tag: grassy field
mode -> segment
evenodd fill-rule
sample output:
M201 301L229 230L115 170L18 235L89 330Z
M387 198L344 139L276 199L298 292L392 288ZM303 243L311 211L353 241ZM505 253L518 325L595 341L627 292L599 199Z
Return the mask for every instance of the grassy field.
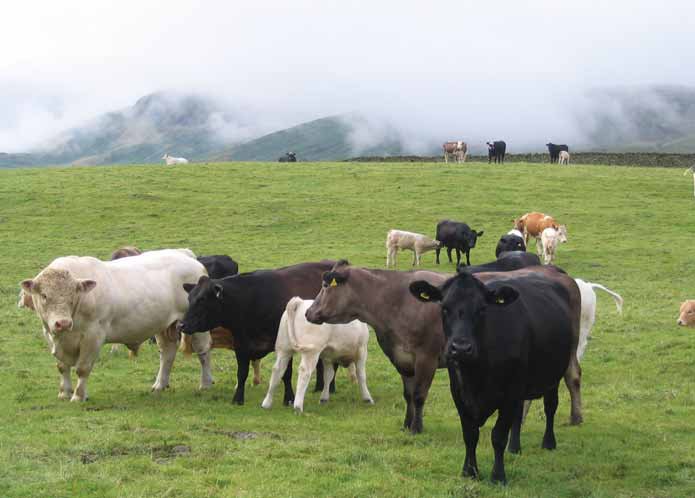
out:
M695 495L695 331L675 326L679 302L695 295L693 241L695 218L691 181L680 170L515 164L499 167L473 163L462 165L317 163L292 165L238 163L166 167L156 166L0 170L0 322L0 371L5 381L0 438L0 496L56 497L249 496L687 497ZM58 374L33 314L15 307L19 280L35 275L56 256L70 254L106 257L120 245L134 244L142 248L189 247L199 254L230 253L245 271L325 258L348 258L353 264L383 268L385 233L391 227L433 234L438 219L461 219L485 234L471 254L474 264L492 260L497 239L510 228L512 217L534 209L551 213L568 225L569 242L559 248L558 264L574 276L601 283L621 293L627 302L624 316L618 316L611 298L600 292L596 325L583 364L584 425L568 427L569 399L562 386L554 453L539 449L543 430L542 403L535 403L522 435L523 454L506 456L508 487L490 485L492 418L482 430L478 454L483 481L463 480L460 476L464 453L459 421L450 395L445 370L437 374L425 408L425 433L414 437L400 430L404 411L400 378L371 337L367 380L376 405L365 406L342 370L338 377L338 392L328 405L318 405L318 393L309 393L302 417L281 406L279 391L272 411L260 409L274 355L263 361L264 385L247 388L245 407L231 405L236 365L231 351L213 351L214 387L198 393L199 362L179 356L174 366L171 389L157 397L148 392L158 366L157 348L146 343L135 361L105 348L90 380L90 400L82 405L57 400ZM424 268L452 272L452 264L434 265L434 254L424 256ZM400 269L410 268L409 252L400 257Z

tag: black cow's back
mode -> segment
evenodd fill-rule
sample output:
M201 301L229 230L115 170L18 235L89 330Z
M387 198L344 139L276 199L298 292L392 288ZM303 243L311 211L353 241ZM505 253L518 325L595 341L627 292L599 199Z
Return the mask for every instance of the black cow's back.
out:
M198 260L206 269L210 278L217 279L223 278L229 276L236 275L238 272L238 264L230 257L226 255L212 255L208 256L202 256L197 258Z

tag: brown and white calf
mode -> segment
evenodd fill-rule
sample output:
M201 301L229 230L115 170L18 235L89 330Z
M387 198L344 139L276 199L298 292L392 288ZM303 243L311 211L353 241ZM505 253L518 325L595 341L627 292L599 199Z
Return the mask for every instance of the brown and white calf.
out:
M387 258L386 267L392 266L397 267L397 254L399 250L410 250L414 252L413 266L420 264L421 255L428 251L433 250L440 247L440 242L432 239L422 234L393 229L388 231L386 240Z
M567 233L566 228L564 225L556 229L551 227L544 229L541 235L541 240L542 254L545 264L552 264L555 259L558 244L567 242Z
M321 404L329 400L329 386L334 374L333 367L334 362L347 366L353 362L356 367L356 373L362 399L366 402L373 403L366 381L366 366L369 331L366 324L358 320L354 320L346 324L330 324L326 323L319 325L308 322L304 315L314 300L304 300L294 296L288 303L281 319L275 345L276 361L273 367L268 390L261 407L268 409L272 407L273 395L294 353L298 351L301 355L294 405L295 410L302 413L305 394L312 374L319 360L323 361L324 371L324 388L320 398Z
M677 325L691 327L695 327L695 300L686 300L681 304L679 316L677 320Z

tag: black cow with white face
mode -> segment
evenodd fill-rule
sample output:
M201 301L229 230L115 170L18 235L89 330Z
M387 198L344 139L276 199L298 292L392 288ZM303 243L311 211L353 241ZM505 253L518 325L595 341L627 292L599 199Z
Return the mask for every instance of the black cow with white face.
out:
M492 432L492 442L495 458L491 477L493 481L505 483L504 452L512 428L512 437L508 447L511 452L520 452L520 426L524 400L544 397L546 427L541 447L551 450L555 448L554 418L558 403L558 385L576 352L579 334L580 294L574 279L554 267L532 267L505 273L490 272L473 275L464 270L438 287L422 280L409 284L412 295L421 301L440 303L443 329L446 338L445 355L449 370L451 393L460 417L466 449L463 476L479 477L476 457L479 429L494 412L498 410L498 417Z
M486 142L488 149L488 154L489 164L494 161L496 163L504 163L504 160L506 152L506 142L502 141L495 141L491 142Z
M442 220L437 224L435 239L440 242L440 247L436 247L436 263L439 264L439 259L441 247L446 247L448 258L450 263L452 262L451 251L455 249L457 258L457 265L460 264L461 256L462 251L466 257L466 264L470 266L470 250L475 248L478 237L480 237L484 234L483 230L478 232L472 229L465 223L448 220Z
M188 292L189 308L179 325L179 330L186 334L204 332L221 326L233 332L235 353L237 361L237 388L232 402L239 404L244 404L245 385L251 360L260 359L274 350L280 320L288 301L295 296L310 300L320 291L322 274L332 268L335 262L326 260L314 263L303 263L273 270L261 270L218 279L202 276L197 283L186 283L183 288ZM291 361L283 377L285 388L284 405L292 404L294 396L291 383L292 368Z
M295 152L289 152L282 156L277 160L280 162L295 162L297 161Z
M548 149L550 157L550 163L558 163L560 151L565 151L569 152L569 147L565 144L555 144L550 142L545 145Z

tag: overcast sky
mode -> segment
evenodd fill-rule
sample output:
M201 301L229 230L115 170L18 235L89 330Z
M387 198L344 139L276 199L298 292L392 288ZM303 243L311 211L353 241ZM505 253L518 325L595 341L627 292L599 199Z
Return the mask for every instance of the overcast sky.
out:
M587 89L602 86L664 84L695 85L695 2L691 1L425 1L177 1L24 1L8 3L3 9L0 33L0 151L20 151L100 113L130 105L140 96L160 89L213 95L255 110L261 118L284 126L331 114L356 111L395 123L412 141L461 137L502 138L519 144L562 140L576 132L571 110L583 105L580 97Z

